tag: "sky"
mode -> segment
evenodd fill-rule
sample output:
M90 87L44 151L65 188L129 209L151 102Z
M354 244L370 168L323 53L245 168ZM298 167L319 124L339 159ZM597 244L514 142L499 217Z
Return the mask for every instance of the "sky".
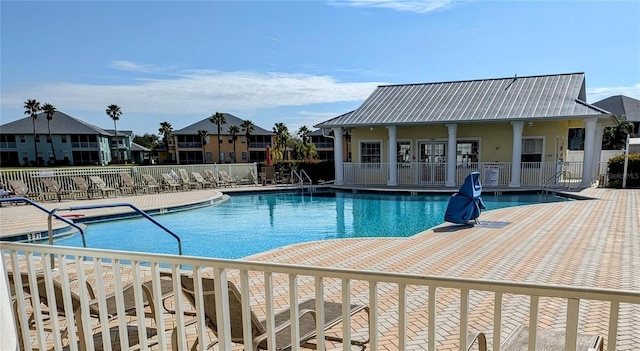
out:
M113 129L113 122L104 110L113 103L121 107L122 115L117 123L118 130L131 130L137 135L157 133L161 122L168 121L176 131L219 112L228 113L270 131L276 123L284 123L293 136L302 125L309 127L357 108L378 85L423 83L581 72L586 73L587 101L593 103L613 95L624 95L640 100L640 1L467 1L444 0L410 1L364 0L288 1L1 1L0 6L0 125L25 117L24 102L29 99L52 104L60 111L105 129Z

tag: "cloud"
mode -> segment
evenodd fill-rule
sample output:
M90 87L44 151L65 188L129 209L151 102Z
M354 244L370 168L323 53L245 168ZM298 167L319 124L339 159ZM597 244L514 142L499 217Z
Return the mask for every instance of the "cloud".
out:
M135 113L171 115L198 114L204 115L216 111L232 111L249 114L259 110L281 107L359 101L364 100L382 82L341 82L329 76L317 76L305 74L237 72L224 72L205 70L184 72L164 79L143 79L137 78L126 84L115 85L99 84L84 84L68 82L52 83L15 89L11 92L3 91L2 100L5 108L21 108L26 97L46 97L46 100L55 102L56 106L73 106L75 110L104 111L105 106L116 103L125 111ZM134 63L128 67L140 67Z
M108 65L112 68L118 70L138 72L145 73L153 73L165 71L167 69L162 67L148 64L144 65L128 61L113 61Z
M587 88L587 101L590 103L594 103L609 97L618 95L622 95L637 99L640 99L640 83L634 85L626 87L611 87L591 88Z
M453 4L455 0L411 0L407 1L399 0L348 0L344 1L332 1L331 4L336 5L343 5L357 7L389 9L400 12L411 12L421 14L428 13L438 9L445 8Z

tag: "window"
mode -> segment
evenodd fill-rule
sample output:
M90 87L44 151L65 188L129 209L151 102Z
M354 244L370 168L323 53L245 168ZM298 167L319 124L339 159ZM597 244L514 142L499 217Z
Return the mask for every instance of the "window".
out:
M475 163L479 161L478 155L479 145L479 141L475 140L461 140L457 142L456 153L456 165L465 165L469 166L473 163Z
M52 140L50 136L48 134L46 137L46 143L51 144L52 142Z
M361 142L361 163L381 163L381 142Z
M410 163L411 161L411 142L409 141L398 141L397 144L397 162L400 163Z
M35 137L35 140L38 144L40 141L40 135L37 134Z
M568 132L568 150L584 150L585 132L585 128L570 128Z
M244 143L242 144L246 143L246 136L242 136L241 138L240 136L241 143Z
M247 159L247 152L242 152L241 155L241 159L244 161L248 160Z
M61 142L63 143L67 143L67 137L66 135L62 135L61 138Z
M25 137L24 135L20 135L19 137L20 141L20 143L25 143L26 141L25 142Z
M522 151L521 162L541 162L542 160L543 139L539 138L534 139L523 139L522 144Z

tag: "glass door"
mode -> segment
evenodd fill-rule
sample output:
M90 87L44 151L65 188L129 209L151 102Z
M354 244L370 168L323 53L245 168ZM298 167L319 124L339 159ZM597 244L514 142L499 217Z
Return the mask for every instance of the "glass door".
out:
M446 142L438 141L430 141L426 142L419 142L419 147L420 161L422 165L420 180L422 185L429 185L444 184L446 177Z

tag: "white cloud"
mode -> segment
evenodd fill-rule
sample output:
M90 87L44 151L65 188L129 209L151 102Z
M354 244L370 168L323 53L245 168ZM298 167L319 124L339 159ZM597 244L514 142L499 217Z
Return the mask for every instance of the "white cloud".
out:
M104 111L105 106L116 103L125 111L135 113L171 115L198 114L205 115L214 111L235 111L248 114L259 110L280 107L343 102L363 101L380 82L340 82L329 76L316 76L304 74L235 72L224 72L201 70L187 72L167 79L136 79L130 84L113 85L99 84L84 84L65 82L25 87L9 92L3 91L2 99L4 108L21 108L26 97L46 97L46 100L55 102L56 106L73 106L73 110Z
M119 70L128 71L147 73L151 73L163 71L167 69L158 66L146 64L147 65L138 64L133 62L127 61L114 61L109 64L111 68Z
M640 99L640 83L634 85L626 87L609 87L591 88L587 88L587 101L590 103L594 103L609 97L619 95L624 95L636 99Z
M389 9L401 12L412 12L422 14L446 7L453 4L454 0L407 0L409 1L401 0L347 0L345 1L334 1L330 4L339 5L346 5L355 7L378 8Z

